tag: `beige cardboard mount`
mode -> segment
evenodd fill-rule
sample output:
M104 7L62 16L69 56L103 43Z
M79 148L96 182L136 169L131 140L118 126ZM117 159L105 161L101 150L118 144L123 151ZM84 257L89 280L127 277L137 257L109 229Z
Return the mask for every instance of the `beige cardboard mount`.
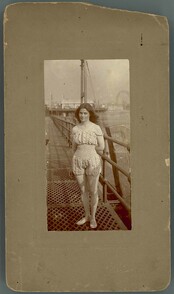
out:
M18 3L6 7L4 17L5 95L5 178L6 200L6 259L7 283L10 288L17 291L69 292L126 291L145 291L162 290L168 286L170 279L169 165L169 37L168 24L165 17L135 12L117 10L80 3ZM44 60L60 60L62 59L128 59L130 64L131 126L131 165L132 199L132 231L76 232L47 232L45 158L44 107Z

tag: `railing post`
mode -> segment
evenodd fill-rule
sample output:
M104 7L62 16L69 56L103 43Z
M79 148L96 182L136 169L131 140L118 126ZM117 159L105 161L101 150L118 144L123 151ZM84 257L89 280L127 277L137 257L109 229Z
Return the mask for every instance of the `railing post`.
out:
M68 141L68 137L67 126L68 124L66 120L65 124L66 128L65 129L65 133L66 135L65 136Z
M118 193L122 196L122 191L119 178L119 173L117 169L115 168L117 167L112 166L113 173L115 184L116 189ZM108 140L108 144L110 156L111 160L115 162L116 164L117 162L116 153L114 151L114 146L112 141ZM111 137L111 132L109 127L105 127L106 132L109 137Z
M107 200L107 186L105 182L106 178L105 179L106 175L106 161L103 157L103 181L104 179L103 184L103 200L105 204ZM106 154L106 139L105 141L105 147L103 153L105 156Z
M71 146L71 124L69 122L68 135L69 147Z

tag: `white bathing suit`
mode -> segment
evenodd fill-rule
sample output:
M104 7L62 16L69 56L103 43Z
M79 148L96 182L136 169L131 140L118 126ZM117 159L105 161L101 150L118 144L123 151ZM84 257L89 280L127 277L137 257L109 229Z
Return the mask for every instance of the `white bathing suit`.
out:
M97 125L93 123L91 123L90 127L86 130L84 130L77 125L77 126L73 127L72 132L72 137L73 141L77 144L77 148L74 154L72 161L73 173L76 175L84 175L82 174L91 175L98 175L101 171L101 164L100 157L97 153L95 149L97 145L97 136L103 136L102 130L101 130L100 126Z

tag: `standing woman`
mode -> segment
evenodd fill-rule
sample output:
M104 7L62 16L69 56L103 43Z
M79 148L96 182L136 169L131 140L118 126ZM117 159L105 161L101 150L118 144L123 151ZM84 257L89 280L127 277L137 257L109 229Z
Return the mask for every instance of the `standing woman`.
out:
M97 153L97 151L103 151L104 147L104 140L101 128L95 123L98 117L93 108L89 103L83 103L76 109L75 116L79 122L72 130L72 135L73 143L72 145L74 154L72 162L74 175L75 175L79 185L81 193L81 197L85 212L85 216L77 222L77 225L82 225L89 221L91 228L96 228L97 226L96 218L95 218L98 202L98 187L99 177L101 170L101 166L100 157ZM91 195L91 200L89 204L89 194Z

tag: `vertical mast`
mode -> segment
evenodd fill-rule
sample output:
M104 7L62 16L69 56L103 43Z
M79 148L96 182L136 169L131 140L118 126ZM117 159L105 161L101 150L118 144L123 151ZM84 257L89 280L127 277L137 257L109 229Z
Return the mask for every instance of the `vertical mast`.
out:
M51 114L53 114L53 97L52 92L50 92L51 106Z
M81 62L81 103L83 103L87 102L87 78L86 65L86 61L82 59Z

